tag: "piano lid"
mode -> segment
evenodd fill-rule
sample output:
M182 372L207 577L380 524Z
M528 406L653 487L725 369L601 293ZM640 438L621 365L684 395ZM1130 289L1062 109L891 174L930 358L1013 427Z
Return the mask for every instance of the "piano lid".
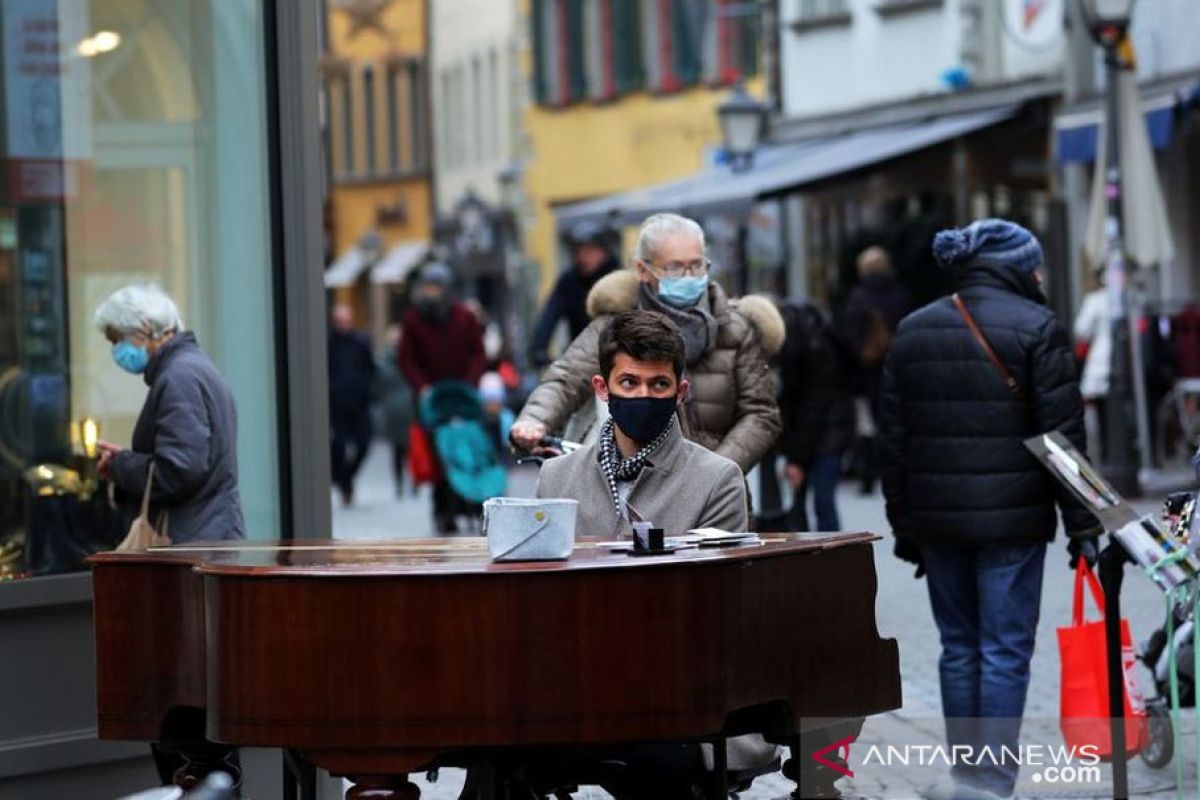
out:
M875 541L882 538L874 533L822 533L764 534L759 545L681 549L670 554L633 558L622 552L611 552L596 538L579 538L569 560L559 561L493 563L489 557L486 539L481 537L459 538L423 538L380 540L323 540L199 542L152 548L143 552L110 552L93 555L88 562L95 564L132 563L177 563L187 565L204 574L273 577L435 575L526 572L563 572L631 567L665 567L773 557L800 552L818 551Z

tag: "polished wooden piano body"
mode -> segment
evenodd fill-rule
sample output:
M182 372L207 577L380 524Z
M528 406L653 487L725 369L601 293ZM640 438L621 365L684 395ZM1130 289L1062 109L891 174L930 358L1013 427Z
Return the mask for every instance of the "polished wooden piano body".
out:
M289 748L336 775L401 775L424 768L444 753L470 748L699 738L733 732L736 711L767 708L773 736L796 735L806 719L860 717L900 706L897 646L879 637L874 622L876 583L870 534L779 534L754 547L680 550L675 554L634 558L581 540L568 562L492 564L482 539L214 543L93 556L100 736L113 739L158 740L167 715L177 707L204 709L208 740L244 745Z

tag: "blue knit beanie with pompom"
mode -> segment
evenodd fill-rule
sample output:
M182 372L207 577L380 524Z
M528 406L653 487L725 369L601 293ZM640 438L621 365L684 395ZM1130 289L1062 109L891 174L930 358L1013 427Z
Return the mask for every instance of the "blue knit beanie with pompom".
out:
M1043 252L1040 244L1030 231L1019 225L1002 219L982 219L964 228L944 230L936 234L933 243L933 254L941 266L948 269L969 266L995 266L1006 267L1022 273L1032 273L1043 265Z

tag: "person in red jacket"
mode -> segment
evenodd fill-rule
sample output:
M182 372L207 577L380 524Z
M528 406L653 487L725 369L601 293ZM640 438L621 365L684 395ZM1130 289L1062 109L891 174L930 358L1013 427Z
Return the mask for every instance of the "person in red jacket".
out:
M403 335L397 355L397 364L419 402L432 385L442 381L457 380L476 386L486 367L482 331L475 315L452 295L452 273L444 264L433 262L423 267L412 288L411 303L403 318ZM454 519L455 497L443 476L434 485L434 515L439 532L452 532L457 528Z

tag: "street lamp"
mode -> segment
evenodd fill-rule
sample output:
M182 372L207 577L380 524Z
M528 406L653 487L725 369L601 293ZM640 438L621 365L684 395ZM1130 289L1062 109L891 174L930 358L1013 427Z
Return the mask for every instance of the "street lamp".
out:
M1119 53L1130 22L1133 0L1080 0L1084 19L1093 37L1104 52L1106 68L1106 139L1105 194L1107 202L1105 228L1106 239L1105 258L1112 344L1112 361L1105 413L1106 433L1105 475L1118 491L1135 494L1139 491L1136 457L1128 419L1138 411L1132 401L1133 380L1141 381L1143 376L1131 374L1132 356L1122 218L1122 183L1118 128L1120 118L1118 76L1124 67ZM1110 537L1110 541L1099 557L1099 573L1105 599L1105 630L1114 798L1129 798L1126 766L1124 703L1123 661L1120 622L1120 594L1126 555L1121 545Z
M739 82L734 87L730 94L716 109L722 132L723 146L730 159L732 168L736 172L744 171L752 165L754 153L758 146L765 126L767 107L747 93L743 85Z
M1105 236L1105 269L1112 342L1112 358L1108 397L1105 405L1106 451L1104 470L1109 480L1120 492L1137 495L1139 489L1137 457L1130 421L1136 414L1132 381L1141 378L1132 374L1131 342L1129 319L1128 281L1123 238L1121 157L1119 136L1120 102L1118 87L1120 71L1125 68L1120 55L1120 48L1129 26L1134 0L1081 0L1083 17L1094 39L1103 50L1106 68L1106 160L1104 173L1106 205Z

